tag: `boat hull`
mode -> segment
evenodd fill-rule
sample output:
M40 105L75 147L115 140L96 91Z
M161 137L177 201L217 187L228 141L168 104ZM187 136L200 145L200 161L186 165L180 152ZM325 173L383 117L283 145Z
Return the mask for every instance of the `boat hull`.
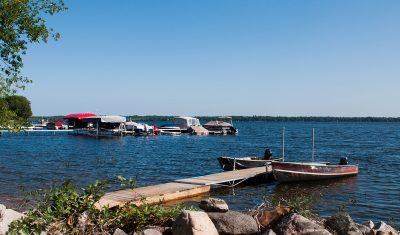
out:
M280 182L289 182L308 181L323 180L336 178L341 177L356 175L358 174L358 165L332 165L320 163L301 163L279 162L272 162L272 168L273 174L275 179Z

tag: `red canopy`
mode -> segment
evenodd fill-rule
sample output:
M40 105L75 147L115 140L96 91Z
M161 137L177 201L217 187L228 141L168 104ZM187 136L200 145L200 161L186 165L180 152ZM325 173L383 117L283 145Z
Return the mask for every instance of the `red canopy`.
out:
M84 118L89 117L96 116L96 114L90 113L76 113L74 114L70 114L64 117L64 119L75 119L82 120Z

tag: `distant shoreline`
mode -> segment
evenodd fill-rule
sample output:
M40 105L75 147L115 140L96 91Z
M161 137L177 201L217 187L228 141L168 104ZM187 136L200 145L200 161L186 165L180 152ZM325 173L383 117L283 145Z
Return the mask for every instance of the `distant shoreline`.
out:
M275 116L231 116L234 122L237 121L245 121L243 122L252 121L275 122L400 122L400 117L317 117L309 116L311 117L301 116L297 117ZM172 121L175 116L169 116L147 115L142 116L138 115L127 115L127 120L135 121L158 122L168 121ZM54 116L34 116L30 118L31 121L45 119L51 121L63 119L64 116L58 115ZM195 116L203 122L214 120L218 117L216 116Z

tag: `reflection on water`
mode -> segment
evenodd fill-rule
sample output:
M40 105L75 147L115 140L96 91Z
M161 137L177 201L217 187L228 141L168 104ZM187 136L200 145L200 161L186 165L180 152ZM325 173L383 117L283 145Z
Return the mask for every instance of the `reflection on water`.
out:
M299 194L313 194L317 193L324 194L339 194L343 192L353 192L356 190L357 182L357 176L352 176L350 177L340 178L327 180L317 181L296 182L290 183L278 183L273 190L273 194L277 196L287 196Z
M356 199L357 183L357 176L350 176L352 177L339 178L335 179L311 182L281 183L277 184L269 196L277 199L294 200L299 197L305 197L312 198L315 204L313 209L323 216L324 215L330 215L340 209L342 210L354 206L357 201ZM341 195L341 197L337 197L337 195Z

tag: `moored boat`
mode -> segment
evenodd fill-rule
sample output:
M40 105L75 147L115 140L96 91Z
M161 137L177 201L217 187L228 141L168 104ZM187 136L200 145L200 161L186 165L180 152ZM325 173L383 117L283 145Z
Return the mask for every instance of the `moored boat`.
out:
M161 134L166 135L179 135L182 133L197 135L207 135L209 134L208 130L202 127L198 118L179 116L181 117L175 117L174 120L174 124L164 125L159 127Z
M358 174L358 165L347 165L347 158L341 158L341 162L338 164L321 163L311 162L306 163L292 162L272 162L272 168L273 174L276 180L280 182L290 182L318 180L322 180L335 178L356 175Z
M239 158L225 157L219 157L218 160L221 167L224 171L238 170L264 166L270 165L272 161L280 161L280 159L276 159L266 160L259 157L243 157Z
M83 118L83 122L90 123L91 128L90 128L86 130L80 130L75 133L78 134L93 136L123 136L123 134L126 130L125 126L126 120L126 118L121 116L115 115L104 115L102 116L94 116Z
M272 158L272 154L270 150L266 148L266 150L263 157L253 157L255 156L247 157L234 158L232 157L220 157L219 156L218 161L221 167L224 171L228 171L244 169L252 168L256 167L269 166L271 165L271 162L277 161L281 161L281 158Z
M234 135L238 134L238 129L233 126L232 119L231 117L218 117L217 120L213 121L210 121L203 125L205 129L207 129L211 135L212 134L219 135L217 134L224 135Z
M89 123L83 121L84 118L97 116L96 114L92 113L72 113L74 114L70 114L64 117L64 119L67 123L68 127L68 129L85 129L89 128Z

